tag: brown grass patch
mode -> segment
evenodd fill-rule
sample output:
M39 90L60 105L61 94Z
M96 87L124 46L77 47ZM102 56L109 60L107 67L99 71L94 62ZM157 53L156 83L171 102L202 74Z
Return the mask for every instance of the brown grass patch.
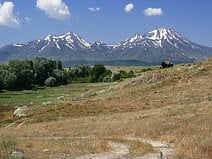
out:
M147 80L138 82L139 76L133 79L126 80L118 85L111 91L86 98L76 102L66 99L64 103L57 104L44 107L39 106L40 109L32 108L32 113L29 117L32 121L20 127L15 126L6 128L0 128L0 137L16 137L19 143L18 137L81 137L86 136L98 138L107 138L113 136L128 136L161 140L174 144L175 148L174 157L178 159L212 159L212 126L212 111L211 107L212 103L212 58L201 63L193 64L187 64L183 66L178 66L168 69L156 69L142 74L142 76L157 77L157 75L163 75L164 78L152 82ZM27 149L26 143L34 142L34 152L28 152L28 156L41 153L48 144L52 145L53 154L57 155L62 151L60 147L71 146L69 142L65 143L61 142L44 143L44 147L39 141L28 141L23 140L21 144L24 149ZM93 141L84 141L77 139L79 143L79 151L73 148L73 152L77 155L81 153L94 153L108 150L103 140L93 145L102 145L100 150L94 147L89 148ZM134 142L135 155L140 154L141 149L135 147L147 147L147 152L152 150L146 145L140 145L140 143Z

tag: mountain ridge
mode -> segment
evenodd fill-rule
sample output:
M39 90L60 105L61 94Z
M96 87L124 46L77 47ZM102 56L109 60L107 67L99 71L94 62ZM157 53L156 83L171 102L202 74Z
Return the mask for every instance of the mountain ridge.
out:
M14 44L3 46L0 50L0 61L6 61L17 58L18 59L29 59L33 58L37 56L41 56L47 58L58 59L64 61L80 60L91 61L99 61L130 60L136 60L141 61L147 63L156 63L159 61L167 59L174 61L179 61L186 62L194 60L201 60L212 56L212 48L200 45L193 42L184 37L173 28L168 28L162 27L150 31L144 34L138 33L131 36L120 42L113 44L108 44L99 40L98 41L90 42L87 41L83 38L74 33L70 32L58 36L54 35L48 35L41 39L33 40L26 43L20 44Z

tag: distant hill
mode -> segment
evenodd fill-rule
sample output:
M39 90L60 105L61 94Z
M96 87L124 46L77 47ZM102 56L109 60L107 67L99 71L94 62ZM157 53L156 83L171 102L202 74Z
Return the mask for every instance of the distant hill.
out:
M212 56L212 48L200 45L190 41L181 35L173 29L167 28L159 28L144 34L136 34L118 43L114 44L107 44L101 41L92 42L88 42L81 37L74 33L70 32L59 36L49 35L42 39L36 40L31 41L23 44L15 44L3 46L0 50L0 62L4 62L13 59L31 59L37 56L41 56L46 58L57 59L71 63L77 64L83 62L88 63L106 63L114 65L118 65L119 63L122 65L140 65L157 64L164 60L178 61L177 63L189 62L195 60L199 60L207 58Z

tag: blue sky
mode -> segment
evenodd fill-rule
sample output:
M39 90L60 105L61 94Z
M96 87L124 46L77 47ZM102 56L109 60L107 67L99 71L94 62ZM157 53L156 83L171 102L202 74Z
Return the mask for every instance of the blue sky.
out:
M116 43L136 33L144 33L159 27L167 27L175 29L190 40L206 46L212 46L212 0L6 0L0 0L0 46L13 43L20 43L30 41L30 40L42 38L49 34L59 35L68 32L74 32L89 41L101 40L107 43ZM10 15L6 14L7 11ZM127 4L129 6L125 8Z

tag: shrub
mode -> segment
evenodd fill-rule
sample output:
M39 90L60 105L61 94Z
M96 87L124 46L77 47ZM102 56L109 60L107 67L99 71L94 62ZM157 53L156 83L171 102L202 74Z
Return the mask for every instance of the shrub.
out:
M4 87L4 80L5 76L10 72L6 70L8 69L0 68L0 89L1 91Z
M3 82L0 78L0 92L3 88Z
M56 67L57 69L62 70L62 63L59 59L56 63L57 66Z
M0 73L0 90L4 89L3 88L3 77Z
M67 84L67 75L66 74L63 70L57 69L53 71L53 76L56 80L57 81L57 85L62 85Z
M112 76L112 72L109 70L104 70L106 71L102 74L100 76L98 80L100 82L110 82L111 76Z
M12 152L12 151L16 150L17 146L17 141L13 138L5 138L1 140L0 143L0 148L2 151L2 157L0 153L0 157L7 158L12 158L11 154Z
M121 77L120 73L116 73L118 74L114 74L113 77L113 81L117 81L121 79Z
M87 83L88 82L88 78L78 77L76 78L74 78L74 82L77 83Z
M74 77L84 77L82 78L87 77L89 76L90 67L86 65L78 65L76 66L72 69Z
M96 65L93 66L95 67L92 67L89 73L89 82L95 83L96 82L101 82L103 79L103 75L106 71L106 67L105 69L104 65L98 64Z
M20 89L29 88L30 88L33 83L34 72L33 69L33 63L32 61L24 60L11 60L8 65L9 69L10 72L15 74L17 78L17 80L16 87Z
M151 68L144 68L139 72L144 72L154 70Z
M16 86L17 82L17 76L13 73L8 72L5 76L4 79L4 88L8 90L13 90L17 89L17 84Z
M57 68L56 65L56 61L50 60L44 59L46 58L36 57L33 61L34 74L35 84L41 85L41 86L45 84L45 80L50 76L48 75L52 76L53 70L55 70Z
M57 83L56 78L52 77L50 77L45 80L45 84L46 86L53 87L57 85Z
M121 70L120 71L118 74L114 74L113 77L113 81L116 81L127 78L131 78L134 77L134 72L132 71L128 72Z

